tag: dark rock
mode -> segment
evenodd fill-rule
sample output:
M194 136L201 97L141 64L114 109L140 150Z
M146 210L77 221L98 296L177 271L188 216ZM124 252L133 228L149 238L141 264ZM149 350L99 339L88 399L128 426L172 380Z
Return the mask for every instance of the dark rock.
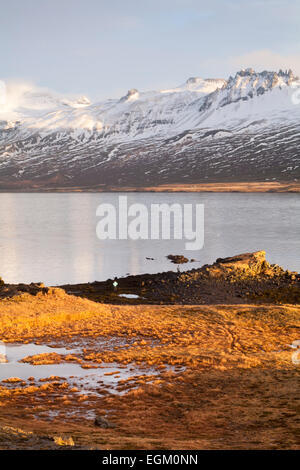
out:
M182 255L171 255L171 254L166 257L173 263L176 264L183 264L188 262L189 260L185 257Z

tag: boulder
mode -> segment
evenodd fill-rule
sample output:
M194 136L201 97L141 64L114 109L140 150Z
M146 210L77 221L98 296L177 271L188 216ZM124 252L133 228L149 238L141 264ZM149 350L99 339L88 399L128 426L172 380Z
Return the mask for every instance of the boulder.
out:
M176 264L183 264L188 262L189 260L185 257L182 255L173 255L171 254L166 257L173 263Z

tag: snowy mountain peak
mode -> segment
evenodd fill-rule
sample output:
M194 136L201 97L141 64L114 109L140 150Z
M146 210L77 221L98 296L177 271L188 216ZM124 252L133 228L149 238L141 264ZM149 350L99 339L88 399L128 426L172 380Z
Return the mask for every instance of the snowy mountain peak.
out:
M91 103L89 99L85 96L81 96L77 99L73 100L69 100L67 99L63 100L63 104L65 104L71 107L76 108L80 108L85 107L91 105Z
M0 187L55 186L90 187L100 185L154 185L173 182L239 181L246 176L250 181L275 180L293 181L300 178L300 107L298 97L300 90L300 83L291 70L257 72L250 67L239 71L227 80L191 77L182 85L172 89L139 93L134 87L120 99L105 100L99 103L92 103L85 97L66 96L29 85L8 84L6 102L0 105Z
M239 71L227 80L191 77L182 85L173 89L145 92L131 89L121 98L92 103L85 97L63 96L57 93L30 85L7 84L7 101L0 105L0 176L14 184L38 178L47 181L59 173L63 184L79 183L95 184L119 181L133 184L138 173L143 183L174 181L193 181L225 175L230 179L240 177L245 168L251 177L257 178L264 174L266 178L280 177L288 179L300 177L300 109L298 97L300 90L300 83L291 70L257 72L250 67Z
M19 120L22 122L28 118L37 116L49 112L63 110L67 107L76 109L85 107L91 104L88 98L84 96L77 97L71 96L65 96L47 89L38 87L31 84L15 82L8 82L6 86L6 93L4 103L0 104L0 118L9 121Z
M186 82L187 85L200 83L204 80L203 79L199 77L190 77Z
M257 72L251 68L239 70L234 77L230 76L228 80L224 86L206 97L200 104L199 111L202 113L214 109L219 109L231 104L245 102L257 97L261 96L276 89L281 90L288 89L288 94L281 94L281 97L272 95L269 101L268 106L273 103L275 110L278 104L281 108L284 103L288 109L292 103L289 94L293 87L298 85L298 77L295 77L291 70L285 71L280 70L279 72L267 71ZM245 106L244 110L249 113L249 111ZM261 108L258 105L257 110ZM279 99L280 103L277 102Z
M133 89L128 90L127 94L119 100L121 101L119 102L127 102L134 101L138 99L139 99L139 94L138 90L133 88Z
M243 86L248 83L255 87L258 83L266 89L274 88L275 86L279 86L290 85L294 81L299 79L293 74L292 70L284 71L280 69L279 72L269 71L266 70L261 72L257 72L251 68L246 68L248 69L243 69L237 72L234 78L232 77L229 78L228 83L232 86Z
M205 79L198 77L190 77L184 84L178 87L170 89L162 90L161 93L179 93L187 91L205 95L213 92L217 89L222 88L227 82L223 79L213 79L209 78Z

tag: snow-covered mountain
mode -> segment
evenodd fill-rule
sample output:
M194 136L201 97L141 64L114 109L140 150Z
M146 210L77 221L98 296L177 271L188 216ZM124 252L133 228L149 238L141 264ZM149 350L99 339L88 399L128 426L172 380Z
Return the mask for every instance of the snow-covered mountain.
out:
M28 85L12 84L7 86L5 99L0 102L0 188L9 188L95 186L141 186L168 183L195 183L215 181L264 181L268 180L291 181L300 179L300 81L291 71L267 72L256 73L253 69L246 69L227 79L214 79L190 78L183 85L167 90L143 92L133 89L119 99L111 99L94 104L86 97L65 97L47 90Z

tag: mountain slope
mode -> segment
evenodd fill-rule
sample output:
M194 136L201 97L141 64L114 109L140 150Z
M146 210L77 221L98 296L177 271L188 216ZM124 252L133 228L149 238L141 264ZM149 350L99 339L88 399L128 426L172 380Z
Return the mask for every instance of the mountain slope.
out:
M65 97L29 86L8 86L6 103L0 106L0 188L8 188L96 186L132 186L139 187L160 184L241 181L297 181L300 177L300 106L297 105L300 88L300 81L290 72L266 72L257 73L250 68L239 72L228 80L192 78L177 88L155 92L143 92L133 89L120 99L108 100L93 104L85 97L75 98Z

